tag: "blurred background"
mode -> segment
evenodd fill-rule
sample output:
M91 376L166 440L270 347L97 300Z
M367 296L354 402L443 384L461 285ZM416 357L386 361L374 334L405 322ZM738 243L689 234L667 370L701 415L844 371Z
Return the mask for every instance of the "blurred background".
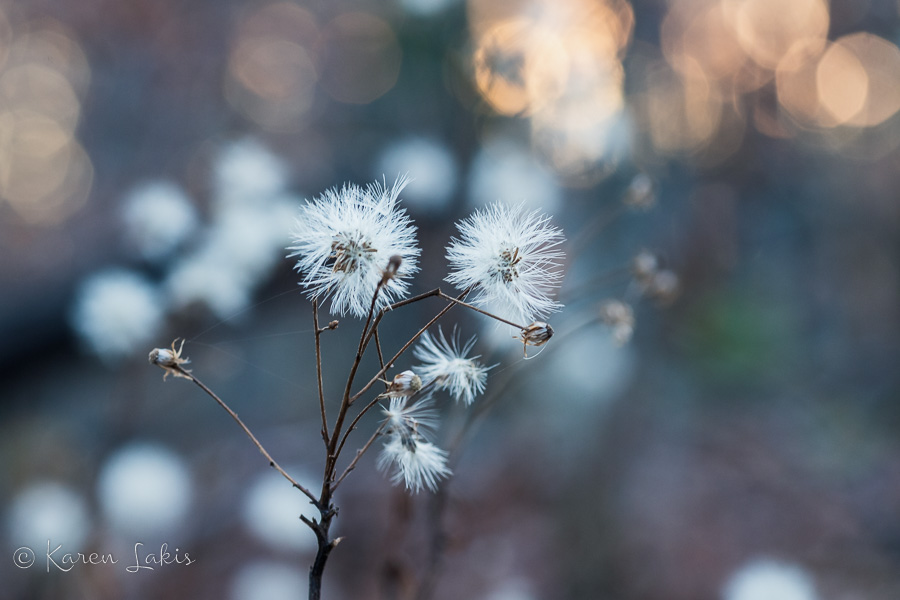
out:
M442 285L453 223L488 202L503 200L546 212L566 232L567 272L559 296L566 308L550 320L558 335L527 364L509 332L474 314L452 310L442 327L480 337L474 351L495 367L471 427L463 410L446 403L440 446L466 433L452 457L455 475L439 494L408 496L374 468L374 451L340 488L337 534L346 536L325 569L326 598L873 600L900 598L900 237L900 3L893 0L601 0L79 1L0 1L0 598L223 598L243 600L303 598L315 539L296 517L311 507L273 472L227 415L189 381L163 379L146 354L182 336L195 373L232 405L281 464L313 488L324 459L318 431L311 310L284 251L298 206L331 186L412 176L402 201L418 227L423 258L414 293ZM323 337L326 389L334 400L349 366L361 323L347 317ZM388 316L381 331L385 348L397 348L443 304L431 301ZM78 565L65 573L45 561L57 544L66 552L114 554L117 565ZM128 574L137 542L141 556L162 552L195 561ZM24 570L14 563L22 546L35 549L35 564ZM378 422L375 414L361 424L360 446Z

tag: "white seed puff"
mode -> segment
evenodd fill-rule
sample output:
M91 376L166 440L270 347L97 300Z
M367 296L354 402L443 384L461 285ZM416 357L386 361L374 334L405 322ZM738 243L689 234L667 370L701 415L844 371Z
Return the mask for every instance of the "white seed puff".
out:
M409 285L407 279L418 270L417 261L420 251L416 244L415 227L403 209L399 208L399 195L408 180L400 177L390 189L385 183L374 183L365 188L349 184L340 189L327 190L318 198L302 207L293 232L290 257L297 257L296 270L302 274L301 282L311 298L332 297L331 312L340 315L349 314L362 318L367 314L377 287L384 282L376 300L377 310L406 295Z
M561 264L564 254L559 247L564 240L563 232L549 223L549 217L537 212L524 212L522 206L512 208L502 204L492 204L456 224L461 236L452 240L446 251L451 271L445 280L461 289L474 288L473 304L486 308L502 317L528 323L558 310L563 306L551 298L562 278Z

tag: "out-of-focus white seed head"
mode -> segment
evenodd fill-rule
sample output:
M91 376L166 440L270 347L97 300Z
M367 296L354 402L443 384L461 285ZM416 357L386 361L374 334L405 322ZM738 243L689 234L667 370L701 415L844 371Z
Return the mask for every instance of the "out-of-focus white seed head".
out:
M603 322L611 328L613 338L617 345L621 346L627 343L631 338L633 334L635 322L633 310L631 306L618 300L608 300L601 305L600 310L600 315Z
M722 600L820 600L814 581L809 572L799 566L770 559L758 559L744 565L730 576L722 591Z
M381 153L376 162L378 174L409 173L410 181L404 192L404 202L417 214L438 215L447 211L450 206L457 187L458 168L453 154L447 146L437 140L423 137L413 137L392 142Z
M150 181L138 185L129 192L125 198L122 214L128 241L134 244L143 257L149 260L159 260L170 254L195 228L197 224L196 211L192 202L177 184L167 181Z
M661 270L652 278L647 291L649 295L665 305L674 301L680 293L681 289L680 281L678 276L674 271L668 270Z
M625 205L632 209L642 211L647 211L653 208L656 204L655 184L649 176L643 173L639 173L631 181L627 189L623 200Z
M111 363L133 354L150 341L162 325L166 307L156 287L139 274L119 269L112 269L92 275L80 287L71 314L72 326L86 346L100 358Z
M658 271L658 259L653 253L647 250L642 250L632 259L632 271L635 278L640 284L647 284Z

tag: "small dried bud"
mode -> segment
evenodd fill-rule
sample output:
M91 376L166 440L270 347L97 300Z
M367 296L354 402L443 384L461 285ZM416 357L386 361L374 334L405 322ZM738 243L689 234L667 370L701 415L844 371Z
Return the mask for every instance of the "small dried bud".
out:
M601 305L600 310L600 315L603 322L611 327L613 337L617 345L623 345L631 339L633 333L635 321L632 307L626 303L616 300L608 300Z
M396 375L390 385L388 389L382 396L395 397L406 397L411 396L418 392L422 387L422 382L420 377L411 370L406 370Z
M678 275L670 270L662 270L655 275L648 286L648 293L653 297L663 303L670 303L677 297L680 292L680 283Z
M387 266L383 272L382 279L382 286L395 277L402 262L402 256L395 254L390 257Z
M658 270L658 261L656 256L647 250L643 250L636 255L632 261L632 269L635 279L640 283L645 284L649 283L656 274Z
M525 345L540 346L547 342L553 336L554 332L553 328L548 324L544 322L535 322L521 330L521 339Z
M175 345L179 340L177 339L172 342L171 348L167 349L163 348L154 348L149 354L149 363L157 365L165 371L164 376L164 381L170 373L176 377L191 378L184 374L189 372L189 370L184 369L182 365L190 363L190 359L181 357L184 341L182 338L181 343L176 350Z
M149 355L149 364L155 364L164 368L176 365L174 352L168 349L158 348L154 348Z
M327 327L329 330L333 330L337 328L339 324L339 320L332 320L332 321L328 323Z
M655 187L654 183L650 177L644 173L640 173L633 178L626 191L624 199L624 204L628 207L637 210L646 211L654 207L656 203Z

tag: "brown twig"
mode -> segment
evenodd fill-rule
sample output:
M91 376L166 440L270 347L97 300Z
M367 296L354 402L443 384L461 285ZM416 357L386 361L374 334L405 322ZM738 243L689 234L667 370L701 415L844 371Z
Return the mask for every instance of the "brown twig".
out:
M438 295L442 298L458 304L479 313L483 314L501 322L512 326L520 330L524 330L526 327L505 319L494 314L479 308L473 305L452 297L438 290Z
M331 488L333 494L345 477L355 468L359 460L371 446L374 442L381 434L384 424L383 422L373 434L363 447L357 451L356 455L349 465L345 469L338 479L334 483ZM353 429L348 429L348 432Z
M324 395L320 338L321 334L324 329L320 329L318 315L318 302L316 297L312 300L313 318L314 316L315 339L316 365L317 374L318 394L322 427L321 432L324 442L327 448L329 441L329 437Z
M191 380L217 402L235 421L239 425L261 453L268 461L270 466L278 472L292 484L296 488L306 495L316 507L321 507L317 498L307 489L290 476L272 457L246 425L232 409L208 387L191 373L179 365L171 367L182 376Z

